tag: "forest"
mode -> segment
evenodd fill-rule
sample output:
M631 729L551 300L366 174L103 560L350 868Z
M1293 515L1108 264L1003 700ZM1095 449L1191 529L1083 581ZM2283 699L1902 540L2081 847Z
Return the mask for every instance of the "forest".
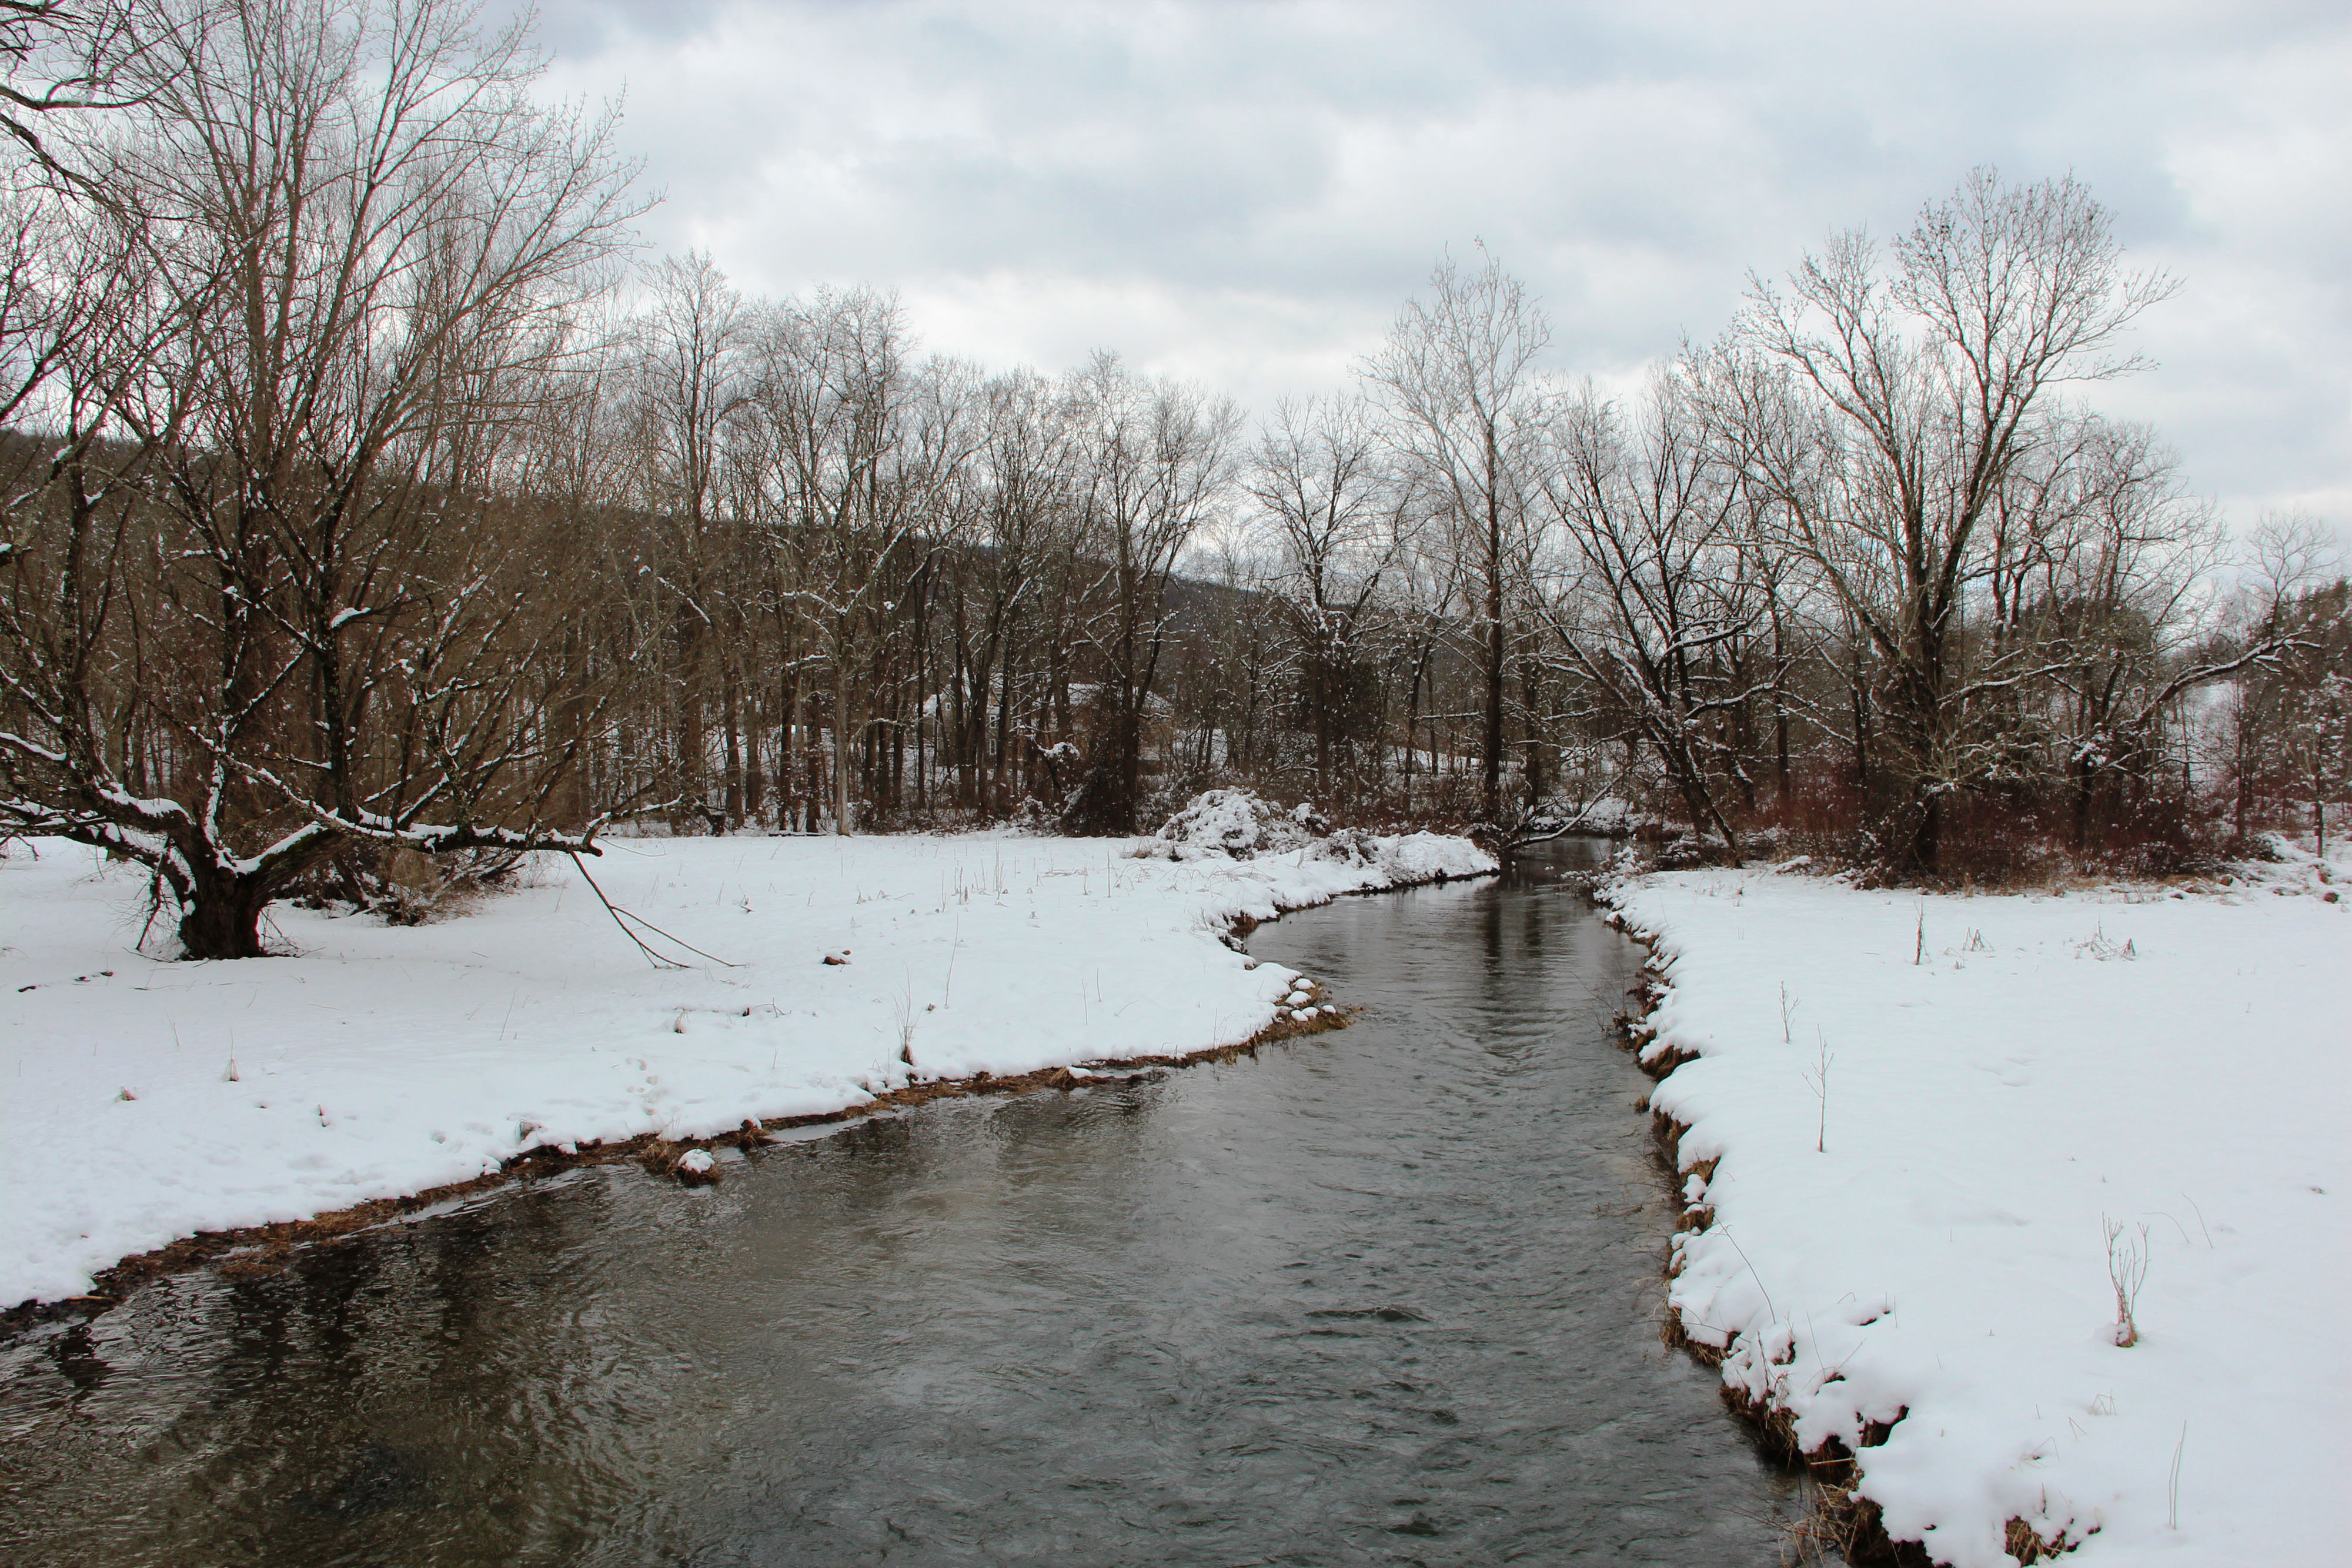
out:
M1501 841L1591 825L1647 827L1696 860L1813 852L1905 882L2001 881L2051 863L2170 870L2289 818L2318 828L2352 787L2352 597L2314 519L2229 520L2198 494L2158 432L2098 411L2102 385L2145 371L2131 329L2179 286L2127 264L2109 211L2073 178L2019 183L1980 168L1892 237L1849 231L1760 269L1727 330L1675 346L1624 387L1570 375L1539 301L1484 248L1445 252L1343 386L1250 415L1213 389L1143 372L1108 350L1066 370L980 365L929 352L885 281L767 299L739 291L707 254L647 255L646 174L618 153L614 113L545 100L531 37L445 2L110 5L0 11L10 131L0 290L0 835L62 834L152 870L153 920L191 957L257 956L263 907L291 895L381 904L451 863L488 877L531 850L589 854L609 831L850 832L1002 822L1092 835L1147 831L1197 789L1235 784L1358 824L1468 823Z

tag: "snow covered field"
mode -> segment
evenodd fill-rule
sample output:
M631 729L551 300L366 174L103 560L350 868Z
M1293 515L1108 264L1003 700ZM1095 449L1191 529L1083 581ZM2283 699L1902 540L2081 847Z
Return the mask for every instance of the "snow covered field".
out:
M1660 1084L1653 1103L1680 1122L1683 1168L1720 1158L1685 1195L1713 1220L1679 1237L1672 1302L1694 1339L1728 1348L1726 1381L1792 1414L1806 1450L1907 1412L1879 1447L1860 1448L1860 1490L1881 1505L1888 1530L1964 1568L2002 1563L2008 1520L2081 1545L2078 1563L2302 1565L2352 1562L2352 1391L2342 1318L2352 1271L2352 903L2336 902L2307 854L2225 888L2078 890L2047 896L1923 896L1770 872L1656 874L1612 890L1629 926L1653 937L1666 985L1645 1053L1696 1052ZM2144 1261L2134 1346L2118 1347L2107 1226L2120 1270Z
M708 1136L751 1119L833 1112L919 1076L1012 1075L1087 1061L1185 1052L1246 1040L1272 1020L1293 972L1250 962L1218 940L1236 915L1264 918L1344 893L1493 869L1493 859L1464 840L1422 835L1319 843L1250 858L1131 859L1132 841L999 836L611 840L589 870L613 901L732 967L647 939L695 966L658 970L630 943L566 860L542 862L522 888L465 916L412 929L277 906L271 919L297 956L231 963L155 962L136 953L146 881L65 842L11 845L0 864L0 979L9 998L0 1143L0 1305L86 1291L96 1270L192 1232L284 1221L471 1178L531 1145L639 1135Z

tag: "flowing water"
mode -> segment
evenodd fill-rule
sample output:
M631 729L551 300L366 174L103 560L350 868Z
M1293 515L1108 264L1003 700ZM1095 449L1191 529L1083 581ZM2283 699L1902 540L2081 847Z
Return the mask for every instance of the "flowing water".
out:
M0 1561L12 1564L1530 1563L1776 1564L1793 1487L1761 1465L1716 1400L1711 1375L1657 1343L1662 1244L1673 1217L1634 1101L1647 1084L1610 1037L1636 955L1561 878L1587 851L1569 844L1499 880L1342 901L1257 931L1253 949L1312 974L1362 1011L1356 1027L1267 1048L1255 1060L1070 1093L948 1103L757 1153L714 1189L687 1190L625 1166L591 1168L302 1253L285 1272L247 1281L200 1272L159 1281L107 1316L0 1351Z

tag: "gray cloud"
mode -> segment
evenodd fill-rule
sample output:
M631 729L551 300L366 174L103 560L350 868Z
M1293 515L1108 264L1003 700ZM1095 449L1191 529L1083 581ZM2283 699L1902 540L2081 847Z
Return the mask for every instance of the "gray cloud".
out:
M1834 227L1890 231L1983 161L2022 179L2074 171L2108 204L2137 263L2177 273L2183 292L2147 320L2141 344L2164 368L2102 395L2106 407L2156 422L2183 453L2189 476L2240 517L2290 503L2352 516L2352 290L2342 266L2352 234L2352 29L2333 6L1981 5L1935 18L1897 7L1602 6L1284 4L658 4L585 0L541 11L554 91L627 94L627 141L668 197L650 224L659 246L707 246L746 287L782 293L830 279L898 286L929 345L1000 362L1069 363L1095 346L1213 383L1254 405L1332 385L1377 339L1442 247L1484 239L1543 297L1556 321L1561 368L1619 376L1727 320L1749 268L1778 273Z

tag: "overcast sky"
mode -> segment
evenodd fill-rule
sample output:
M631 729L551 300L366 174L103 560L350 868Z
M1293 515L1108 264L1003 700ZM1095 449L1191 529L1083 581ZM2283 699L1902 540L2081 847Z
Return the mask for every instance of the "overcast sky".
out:
M2020 181L2074 172L2110 207L2133 264L2168 270L2182 287L2137 334L2158 370L2098 393L2103 408L2154 423L2181 454L2187 477L2243 525L2273 507L2352 521L2352 29L2344 5L1972 4L1930 20L1922 7L1757 5L923 4L546 0L539 24L553 92L625 98L625 142L665 199L647 223L656 250L705 247L744 289L780 295L825 281L895 287L926 347L989 362L1060 369L1108 347L1139 368L1195 378L1262 412L1278 397L1339 388L1444 249L1483 242L1540 296L1554 322L1558 368L1617 382L1729 319L1751 269L1779 274L1837 227L1892 233L1982 162Z

